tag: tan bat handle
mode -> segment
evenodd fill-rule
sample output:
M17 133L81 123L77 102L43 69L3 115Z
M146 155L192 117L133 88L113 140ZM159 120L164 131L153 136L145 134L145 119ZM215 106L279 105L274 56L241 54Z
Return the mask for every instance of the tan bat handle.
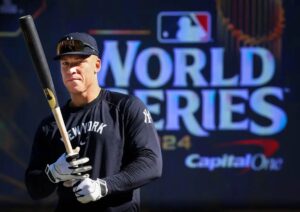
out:
M68 154L69 155L73 155L74 153L74 152L71 145L65 125L60 108L61 107L57 107L53 109L52 108L52 112L56 121L57 125L63 140L63 142L65 146L66 151Z

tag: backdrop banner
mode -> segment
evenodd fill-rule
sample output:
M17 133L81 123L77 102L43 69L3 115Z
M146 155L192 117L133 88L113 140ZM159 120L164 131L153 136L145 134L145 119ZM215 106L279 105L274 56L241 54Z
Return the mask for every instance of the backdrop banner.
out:
M24 175L28 162L35 131L42 118L51 112L44 97L19 25L18 20L21 16L29 14L33 16L51 71L59 100L61 105L65 104L69 97L62 83L58 61L53 60L56 43L62 35L77 31L86 32L94 36L98 42L102 63L101 71L98 76L100 86L107 89L135 95L147 105L159 134L163 155L163 174L162 178L142 188L142 208L149 208L258 207L274 208L279 207L299 207L300 202L299 133L300 84L299 65L300 30L298 26L300 2L291 0L205 0L197 1L167 0L136 1L58 0L2 1L0 3L0 87L1 91L0 100L0 206L11 205L25 205L30 206L51 204L55 201L54 197L39 201L33 201L27 193L24 182Z

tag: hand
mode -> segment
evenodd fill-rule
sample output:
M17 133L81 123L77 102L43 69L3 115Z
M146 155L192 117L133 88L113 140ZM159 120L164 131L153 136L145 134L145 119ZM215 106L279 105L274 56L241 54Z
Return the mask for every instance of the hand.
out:
M90 160L87 157L79 159L74 159L78 157L80 148L78 147L74 150L74 154L70 155L68 155L65 153L60 156L56 162L52 164L47 166L45 171L47 175L51 182L56 183L60 182L61 181L66 181L70 180L79 179L81 180L86 178L90 176L87 174L82 175L82 173L86 172L92 169L92 167L90 166L81 166L84 164L88 162Z
M92 201L96 201L105 196L106 196L108 191L106 181L99 179L93 180L89 178L87 178L85 179L77 182L73 187L73 191L78 201L84 204Z

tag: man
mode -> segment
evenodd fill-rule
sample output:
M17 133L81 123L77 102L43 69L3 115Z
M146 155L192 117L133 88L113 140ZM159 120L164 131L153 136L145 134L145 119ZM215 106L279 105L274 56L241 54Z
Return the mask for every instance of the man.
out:
M53 116L48 117L42 121L37 130L32 148L31 158L25 176L25 182L30 196L34 199L40 199L48 196L56 190L58 195L58 203L55 211L60 211L73 208L80 210L85 208L89 211L139 211L140 196L139 191L140 187L160 177L162 173L162 159L158 136L149 112L141 101L136 97L109 91L99 86L97 76L101 66L97 44L93 37L85 33L75 33L66 34L58 43L56 59L60 61L62 80L70 95L70 99L61 109L71 143L74 148L75 155L67 155Z

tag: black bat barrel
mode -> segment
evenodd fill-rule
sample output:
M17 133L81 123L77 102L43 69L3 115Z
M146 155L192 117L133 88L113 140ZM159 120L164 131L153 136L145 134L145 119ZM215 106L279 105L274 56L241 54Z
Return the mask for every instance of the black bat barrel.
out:
M34 23L33 19L31 15L27 15L19 18L20 25L26 42L27 46L29 50L37 73L42 87L49 104L52 109L58 107L58 104L53 82L43 48L41 44L39 36Z

